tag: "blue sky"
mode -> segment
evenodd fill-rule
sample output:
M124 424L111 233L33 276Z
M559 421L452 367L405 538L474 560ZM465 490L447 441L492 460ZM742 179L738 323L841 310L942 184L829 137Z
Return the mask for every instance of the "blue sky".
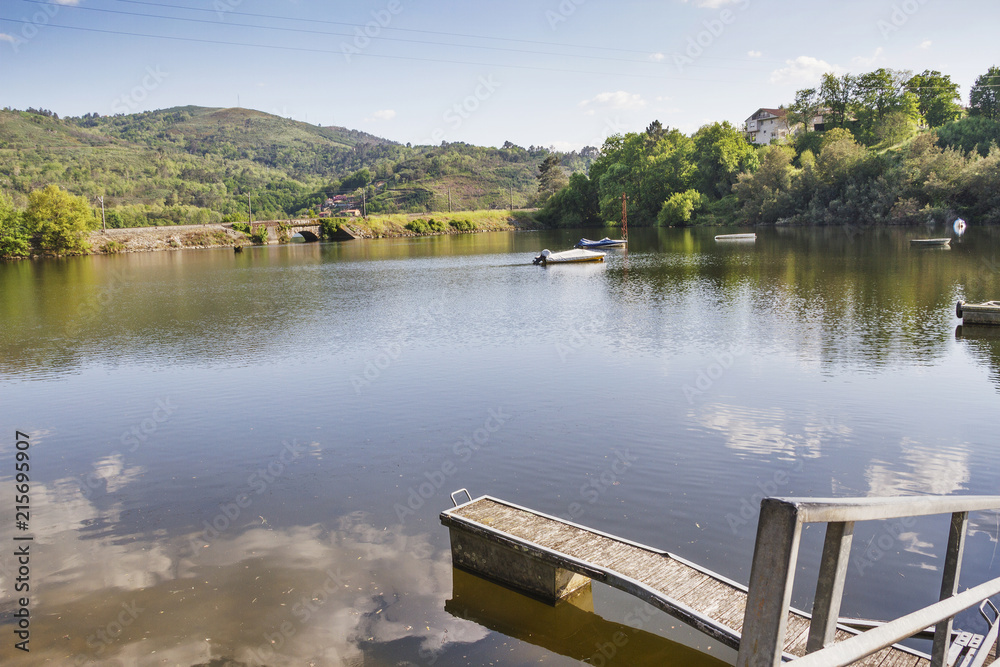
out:
M792 102L796 90L816 84L824 71L860 73L882 67L920 71L934 68L952 76L966 103L974 79L1000 60L996 29L1000 22L1000 4L993 0L851 0L837 2L769 0L669 0L637 2L590 0L491 1L377 0L346 3L299 0L3 0L0 4L0 104L16 108L41 107L66 115L141 111L189 104L224 107L240 105L316 124L339 125L414 144L456 141L497 146L508 140L523 146L540 145L566 150L597 144L611 133L643 130L653 119L688 133L711 121L740 122L757 109Z

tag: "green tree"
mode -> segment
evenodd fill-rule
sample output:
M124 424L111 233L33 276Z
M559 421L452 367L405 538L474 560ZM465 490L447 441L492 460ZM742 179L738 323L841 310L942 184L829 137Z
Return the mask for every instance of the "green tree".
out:
M657 216L658 226L682 226L690 223L695 213L703 207L703 195L696 190L691 189L684 192L677 192L664 202Z
M341 187L346 190L352 190L364 187L373 180L368 168L362 168L349 176L341 183Z
M24 257L30 254L29 236L25 226L22 212L16 208L11 198L4 193L0 193L0 257Z
M805 132L811 131L813 119L821 114L824 104L819 89L811 88L796 91L795 101L788 107L787 120L790 129L801 123Z
M961 101L958 84L952 82L950 75L944 75L937 71L927 70L910 78L906 84L907 89L917 96L919 109L927 125L932 128L941 126L960 117L962 112Z
M882 141L881 135L888 133L883 128L887 115L897 112L916 123L919 118L919 109L917 97L905 87L912 76L910 71L881 68L872 72L863 74L857 77L853 104L855 116L857 120L857 135L864 144L871 145ZM892 129L888 134L897 135L901 126L900 117L891 121Z
M1000 68L992 65L986 73L978 77L970 91L969 114L973 116L981 116L993 120L1000 120Z
M748 171L755 171L759 166L759 161L754 147L749 144L744 135L726 121L704 126L697 131L693 137L697 171L695 181L698 190L715 198L721 198L731 193L740 173Z
M831 72L823 75L819 96L827 112L824 122L826 129L845 127L851 118L856 79L848 73L839 78Z
M28 232L35 249L46 254L80 253L89 250L88 233L97 228L99 222L88 202L81 197L73 195L55 185L49 185L43 189L32 191L29 195L29 203L24 215Z
M538 199L539 203L543 203L553 194L567 185L568 185L568 179L565 174L561 165L559 156L555 154L549 154L539 166L538 181Z

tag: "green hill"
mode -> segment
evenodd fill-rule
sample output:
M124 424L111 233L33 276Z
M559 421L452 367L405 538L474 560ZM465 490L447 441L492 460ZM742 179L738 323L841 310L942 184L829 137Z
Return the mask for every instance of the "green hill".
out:
M245 217L249 194L256 218L279 218L317 212L327 198L347 194L346 207L360 207L363 199L370 212L423 212L448 209L448 191L453 209L500 208L532 204L536 196L538 166L549 152L539 148L524 149L510 144L501 149L472 146L464 143L410 147L360 131L337 127L320 127L249 109L187 106L128 115L61 118L46 110L0 110L0 189L22 204L30 191L53 183L92 201L103 194L111 226L212 222ZM562 157L567 169L585 169L592 157L573 153Z

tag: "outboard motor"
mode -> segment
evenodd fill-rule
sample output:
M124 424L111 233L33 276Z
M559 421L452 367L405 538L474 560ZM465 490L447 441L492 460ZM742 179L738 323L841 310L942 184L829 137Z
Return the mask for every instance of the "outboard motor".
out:
M550 250L544 249L539 256L533 259L533 264L544 264L547 258L552 254Z

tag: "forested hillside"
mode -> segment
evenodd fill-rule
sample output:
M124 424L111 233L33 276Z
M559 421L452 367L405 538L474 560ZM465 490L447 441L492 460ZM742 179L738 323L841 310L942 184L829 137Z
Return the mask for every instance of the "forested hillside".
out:
M538 167L550 152L542 148L525 149L510 143L499 149L456 143L433 146L408 146L346 128L315 126L248 109L214 109L190 106L128 115L61 118L47 110L0 110L0 191L24 207L31 192L54 184L93 203L103 195L110 227L213 222L229 219L246 219L248 202L256 220L318 214L327 198L345 194L347 208L366 206L368 212L423 212L453 209L523 207L537 202ZM559 155L562 171L586 170L597 151Z
M759 147L750 143L744 130L727 123L708 124L689 137L653 121L645 131L608 138L588 174L572 174L568 184L549 199L539 219L552 225L577 226L619 221L623 194L627 200L630 225L743 224L910 224L922 222L947 222L960 215L984 223L1000 223L1000 68L992 67L973 85L967 108L961 105L956 84L938 71L912 72L883 69L859 75L824 75L821 87L798 91L795 101L780 109L788 136Z

